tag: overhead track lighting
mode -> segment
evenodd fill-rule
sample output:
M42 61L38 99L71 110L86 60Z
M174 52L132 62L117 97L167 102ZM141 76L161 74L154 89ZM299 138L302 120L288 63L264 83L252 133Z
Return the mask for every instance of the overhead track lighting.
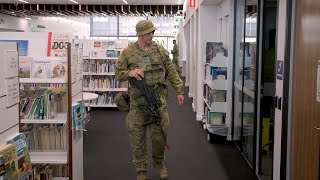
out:
M78 4L78 2L74 0L68 0L76 4Z
M24 0L17 0L24 3L30 3Z

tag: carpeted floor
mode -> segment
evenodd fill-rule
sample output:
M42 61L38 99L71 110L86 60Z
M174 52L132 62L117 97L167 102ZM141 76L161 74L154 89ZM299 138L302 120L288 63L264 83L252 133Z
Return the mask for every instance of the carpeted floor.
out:
M178 106L176 97L171 87L169 88L170 98L168 104L168 109L171 121L168 138L168 142L172 148L166 152L166 158L165 162L168 169L170 180L249 180L254 179L253 174L237 149L232 142L227 143L211 144L207 141L207 133L202 128L201 124L197 121L191 105L192 99L186 98L184 106ZM125 123L125 118L126 114L116 110L104 109L92 109L90 122L86 127L89 133L84 138L84 170L85 180L136 180L136 173L131 161L132 161L131 151ZM159 178L152 164L151 158L149 158L149 180L158 180Z

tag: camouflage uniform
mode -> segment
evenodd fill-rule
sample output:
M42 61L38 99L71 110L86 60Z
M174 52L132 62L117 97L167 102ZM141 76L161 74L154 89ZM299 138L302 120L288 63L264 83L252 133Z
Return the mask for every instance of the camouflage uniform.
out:
M159 95L163 104L159 109L161 120L161 125L166 135L169 124L169 116L166 108L167 106L168 93L166 87L166 80L168 79L178 95L184 93L182 80L179 77L169 57L169 53L159 44L152 42L148 51L144 51L139 48L137 42L132 44L123 50L117 63L116 70L116 78L121 81L125 81L128 80L128 72L134 69L138 68L142 70L147 84L151 90L155 90ZM148 121L150 117L148 108L139 107L139 104L147 104L146 100L144 96L139 96L140 92L135 86L131 85L130 88L130 110L126 118L126 122L133 152L133 162L138 173L146 173L148 165L147 160L146 132L148 128L151 135L152 143L152 157L155 164L159 164L163 162L164 157L165 141L157 124L150 124L144 127L142 124ZM153 31L146 31L146 34ZM142 31L137 30L137 34Z
M178 45L176 44L174 44L173 50L171 52L173 55L173 60L172 60L176 67L176 69L179 73L179 67L180 69L179 64L179 59L178 61L179 52Z

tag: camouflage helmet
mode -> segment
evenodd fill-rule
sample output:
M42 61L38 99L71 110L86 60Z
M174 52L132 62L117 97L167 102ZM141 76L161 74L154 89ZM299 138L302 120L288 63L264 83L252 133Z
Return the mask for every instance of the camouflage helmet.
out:
M153 23L149 20L142 20L138 22L136 26L136 36L140 36L146 34L147 34L158 29L159 28L154 27Z
M125 112L129 111L130 107L130 98L128 94L118 93L115 96L114 101L117 107L120 111L124 111Z

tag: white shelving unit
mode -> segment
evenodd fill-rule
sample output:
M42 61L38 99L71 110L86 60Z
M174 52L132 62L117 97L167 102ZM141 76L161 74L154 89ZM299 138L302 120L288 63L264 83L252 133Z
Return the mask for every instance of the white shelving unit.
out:
M129 40L123 40L117 39L119 40L87 40L87 49L83 49L88 53L84 59L84 63L87 63L84 69L83 75L84 83L83 92L94 92L98 94L98 98L89 102L84 105L87 107L92 107L113 108L117 106L110 104L103 104L105 103L109 103L111 97L111 102L113 97L111 93L124 92L128 91L128 88L124 88L124 86L119 86L123 88L93 88L89 85L92 79L102 79L107 77L109 79L115 79L115 61L117 61L121 51L129 44ZM118 57L107 57L108 53L113 51L115 52L112 56L114 55ZM101 67L100 65L104 65L107 64L107 69ZM89 84L88 79L91 79ZM101 63L95 63L99 61ZM90 67L94 65L94 68ZM111 67L113 69L108 69Z
M41 163L50 164L66 164L68 161L68 152L66 151L63 151L59 152L30 152L30 155L31 163L36 164L43 164Z
M45 84L43 83L48 84L64 84L66 83L66 79L60 78L54 78L50 79L46 78L19 78L20 83L29 83L36 84L38 83Z
M97 89L83 88L83 91L89 91L93 92L91 91L102 92L119 92L126 91L129 89L127 88L111 88L101 89Z
M211 134L214 134L222 136L227 136L228 130L228 126L221 119L221 123L217 124L216 123L212 124L209 123L209 112L212 113L219 113L223 119L226 119L226 114L228 113L227 106L227 95L228 97L227 88L228 77L227 78L228 65L228 58L219 53L217 53L217 55L212 59L212 63L206 63L205 66L206 77L204 81L205 89L205 93L203 99L205 105L204 107L205 117L207 117L203 119L203 128L207 130L208 132L208 138L210 141ZM211 91L224 91L224 102L216 102L212 100L211 101L213 102L208 103L208 98L214 95L210 94L214 92ZM218 70L222 69L226 71L225 75L226 79L213 79L212 76L212 68L218 69Z
M23 123L40 124L65 124L67 121L67 113L61 113L57 115L57 118L53 119L46 119L42 120L38 119L20 119L20 122Z

